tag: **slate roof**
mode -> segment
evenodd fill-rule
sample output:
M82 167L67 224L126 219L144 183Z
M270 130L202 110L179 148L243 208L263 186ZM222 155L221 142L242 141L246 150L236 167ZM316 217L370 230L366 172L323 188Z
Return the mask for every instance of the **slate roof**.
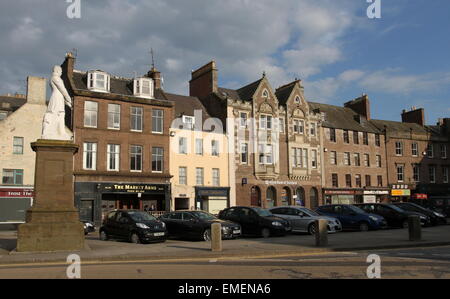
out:
M278 100L281 105L285 105L295 86L295 84L299 81L295 81L280 87L277 90L276 88L275 94Z
M373 124L369 121L363 119L360 123L356 120L359 115L351 109L349 108L325 104L312 102L308 102L311 110L315 110L318 109L320 113L325 113L325 119L322 125L324 127L349 130L362 132L377 133L381 133L381 131Z
M202 110L202 116L204 120L210 117L206 109L201 102L197 97L193 97L169 93L165 93L166 97L169 101L173 101L175 103L174 108L175 106L175 117L179 117L183 115L190 116L194 116L195 110Z
M241 100L248 101L252 99L252 97L255 93L260 84L263 79L262 77L261 79L260 79L241 88L236 90Z
M426 134L430 133L438 136L442 135L438 126L422 126L418 124L414 123L404 123L399 121L379 120L374 119L370 121L377 127L381 130L384 130L385 126L388 131L398 133L407 133L422 134Z
M14 112L27 102L26 98L22 98L13 96L0 96L0 109L1 111L5 111ZM8 106L9 106L9 108L5 107Z
M110 92L105 94L92 91L89 90L87 86L87 72L74 71L72 78L74 86L73 85L74 89L96 96L106 97L116 99L120 99L126 101L130 101L138 103L146 104L150 103L148 99L136 97L133 93L133 79L129 78L124 78L112 76L110 74ZM154 94L154 98L153 103L157 102L164 105L168 104L164 91L160 89L155 89ZM126 96L126 98L120 98L120 96Z
M230 97L232 99L237 100L241 100L239 93L235 90L226 88L219 87L218 89L218 93L217 94L222 98Z

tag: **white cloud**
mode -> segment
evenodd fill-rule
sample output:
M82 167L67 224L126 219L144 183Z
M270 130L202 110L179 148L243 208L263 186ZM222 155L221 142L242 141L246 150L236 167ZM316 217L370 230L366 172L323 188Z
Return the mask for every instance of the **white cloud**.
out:
M29 17L24 17L21 21L19 25L12 30L10 34L10 38L13 44L17 46L21 46L25 45L32 44L37 41L42 37L43 31L36 23L33 19Z

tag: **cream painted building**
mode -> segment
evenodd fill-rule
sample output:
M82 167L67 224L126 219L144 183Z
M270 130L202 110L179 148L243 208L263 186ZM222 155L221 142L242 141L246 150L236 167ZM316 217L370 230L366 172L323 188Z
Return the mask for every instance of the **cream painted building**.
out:
M235 205L230 190L228 142L226 135L222 132L221 123L216 119L211 119L198 99L193 97L189 97L169 95L169 99L175 102L175 119L171 126L170 157L170 172L172 176L171 183L171 210L195 209L207 211L214 214L227 207ZM216 129L211 133L211 128Z
M34 182L35 162L35 153L31 148L30 144L40 138L42 129L42 122L46 107L46 78L28 77L27 90L27 96L0 96L0 171L2 179L0 183L0 222L19 222L24 221L25 211L32 203L32 196Z

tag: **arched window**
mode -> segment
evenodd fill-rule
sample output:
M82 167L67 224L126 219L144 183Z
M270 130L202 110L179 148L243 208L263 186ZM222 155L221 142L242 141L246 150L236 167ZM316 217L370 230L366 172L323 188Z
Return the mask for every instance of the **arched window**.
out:
M283 206L287 206L291 205L291 191L289 187L285 187L282 189L281 198L281 205Z
M254 185L251 189L251 206L261 206L261 192L259 187L255 186Z
M296 190L296 205L303 206L305 206L305 202L304 189L302 187L298 187Z
M270 208L274 207L276 200L276 190L274 187L270 187L267 189L266 196L266 207L264 208Z

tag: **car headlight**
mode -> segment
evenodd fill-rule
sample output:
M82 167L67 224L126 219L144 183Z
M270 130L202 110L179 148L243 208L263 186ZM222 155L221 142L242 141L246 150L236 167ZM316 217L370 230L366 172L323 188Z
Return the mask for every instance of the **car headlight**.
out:
M150 228L146 225L142 223L136 223L136 226L143 229L148 229Z
M271 225L276 226L282 226L282 223L277 221L275 221L271 223L273 224Z
M420 219L425 220L428 218L424 216L420 216Z
M369 216L370 219L374 221L378 221L378 218L374 216Z
M442 214L437 212L433 212L435 216L440 217L446 217Z
M161 222L162 227L165 228L166 226L167 225L163 222Z

